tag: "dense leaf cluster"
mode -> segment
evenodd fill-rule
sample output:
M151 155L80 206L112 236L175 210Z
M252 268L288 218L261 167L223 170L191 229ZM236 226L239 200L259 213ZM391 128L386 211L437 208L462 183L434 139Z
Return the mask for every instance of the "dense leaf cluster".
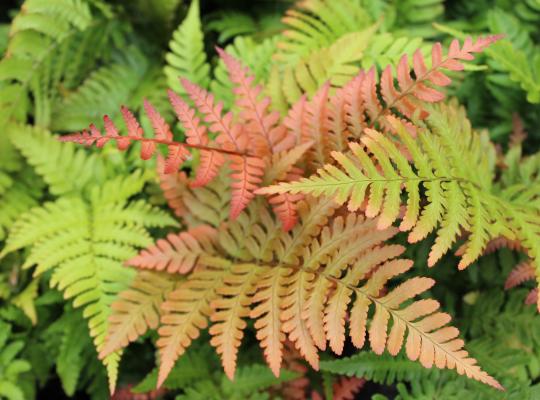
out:
M20 0L8 5L0 29L0 395L10 400L88 396L93 399L115 398L180 399L388 399L532 399L540 397L540 318L537 311L540 270L540 159L535 150L540 138L540 3L536 0L455 1L431 0L313 0L268 2L176 0ZM85 148L58 139L96 146Z

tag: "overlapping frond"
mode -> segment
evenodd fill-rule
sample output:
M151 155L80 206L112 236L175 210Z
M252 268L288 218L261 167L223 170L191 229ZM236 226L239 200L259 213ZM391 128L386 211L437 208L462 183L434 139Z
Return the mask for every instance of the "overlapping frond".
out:
M527 201L530 209L535 186L529 189L525 202L519 204L515 198L520 193L509 189L499 195L492 185L493 175L491 160L494 150L485 144L482 136L472 131L463 111L453 106L441 106L430 111L435 114L427 119L425 128L421 128L418 141L413 140L403 124L395 118L387 118L396 136L392 137L371 129L366 129L360 143L350 143L350 153L333 152L333 157L338 165L326 164L316 175L290 183L284 183L259 191L266 194L285 193L298 193L330 196L340 204L347 202L349 210L364 209L368 217L378 217L378 228L386 228L401 218L400 229L409 232L409 242L416 242L423 239L431 232L437 229L437 236L429 257L428 264L433 266L461 236L462 232L470 232L461 253L462 257L459 267L464 268L480 256L490 241L502 235L511 238L518 238L531 254L536 246L531 241L535 231L532 225L537 217L525 210ZM465 166L474 159L476 167L473 171ZM402 213L402 192L408 196ZM427 203L422 203L422 190L427 194ZM515 195L511 202L505 194L510 191ZM514 216L512 220L505 218L510 212ZM408 154L408 158L403 151L403 147Z
M288 27L283 34L283 38L278 44L279 51L275 56L277 61L293 64L299 59L321 48L329 45L344 34L358 30L359 26L366 26L371 22L371 18L359 3L348 0L328 1L307 0L299 2L292 8L287 11L283 21Z
M413 300L430 289L434 281L427 278L411 278L393 289L387 285L391 278L403 274L413 266L411 261L396 258L405 250L402 246L382 244L398 232L396 228L378 229L376 219L367 220L359 214L335 215L339 206L332 201L324 199L300 203L300 223L288 233L281 230L260 201L253 202L237 221L218 227L219 241L212 256L198 257L196 266L167 298L162 305L158 344L161 356L159 385L165 380L175 361L199 334L200 330L210 325L211 342L221 357L226 374L232 379L235 372L237 354L248 319L252 319L267 362L276 376L280 373L285 339L290 340L312 367L318 369L318 352L329 344L331 349L339 355L343 349L348 324L353 344L360 349L365 345L367 335L373 352L380 354L386 350L394 356L404 347L410 360L418 360L426 367L448 368L498 388L499 384L479 368L463 349L463 340L457 339L458 329L448 326L450 316L439 311L439 304L433 300ZM166 247L171 258L184 256L184 247ZM369 309L375 311L368 326ZM189 231L181 233L178 237L193 234ZM124 316L116 313L112 320Z
M159 271L165 271L171 274L187 274L198 265L200 258L205 256L209 257L215 252L214 247L216 236L216 232L213 228L204 225L200 225L188 231L180 233L176 235L171 233L164 239L158 240L154 246L142 251L139 255L128 260L125 264L143 269L149 269Z
M159 321L159 309L163 301L179 282L180 278L176 278L161 273L150 271L139 271L127 289L121 292L118 298L111 305L112 312L108 322L109 326L104 346L100 350L100 356L104 357L126 346L151 329L157 329Z

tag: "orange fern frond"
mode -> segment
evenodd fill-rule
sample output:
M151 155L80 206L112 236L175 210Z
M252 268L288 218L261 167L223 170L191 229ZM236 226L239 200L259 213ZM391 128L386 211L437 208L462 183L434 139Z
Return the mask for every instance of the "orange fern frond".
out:
M353 137L358 139L363 134L363 130L367 127L365 115L366 111L364 101L362 96L363 92L362 93L363 82L365 78L365 73L362 71L342 88L342 95L344 99L344 107L345 119L347 123L348 130ZM337 109L334 113L340 112ZM336 110L339 106L335 106Z
M364 93L369 96L367 103L372 119L371 126L378 122L380 118L394 108L407 117L411 119L416 112L421 120L428 116L428 112L422 104L438 102L445 98L445 94L435 88L450 85L451 79L440 70L458 71L464 69L461 61L474 59L473 53L481 52L488 46L499 39L499 35L479 37L474 43L470 37L466 39L461 47L458 40L453 40L446 55L443 56L441 43L435 43L432 48L431 55L431 67L427 67L420 49L415 52L413 58L414 79L410 73L408 58L405 54L398 63L396 76L399 89L394 86L394 76L390 65L383 71L380 82L381 94L386 106L382 107L376 98L376 92L374 88L374 69L369 72Z
M279 112L269 110L271 99L268 97L261 98L262 86L255 84L255 76L251 74L249 68L245 67L236 59L218 47L217 52L226 65L231 81L235 85L234 92L236 96L236 104L241 111L240 116L241 120L246 124L249 134L254 138L253 142L257 144L261 147L259 154L266 154L286 150L290 148L294 145L294 137L288 134L285 126L279 124L280 118Z
M533 264L530 260L526 261L522 262L515 266L509 274L505 282L504 288L508 290L515 287L520 285L527 281L536 281L536 271ZM539 312L540 312L540 306L538 306L538 286L530 290L524 302L528 305L536 304Z
M329 158L330 151L329 144L329 134L330 130L329 117L329 95L330 83L325 83L314 96L312 100L307 105L307 111L306 126L303 130L302 142L307 142L311 141L314 143L309 152L308 157L308 161L315 167L321 167Z
M287 115L284 119L284 124L295 139L296 144L298 145L303 142L306 137L305 129L307 122L307 99L304 94L289 110Z
M525 304L528 305L538 304L538 297L539 289L536 287L529 292L525 300ZM537 306L537 308L540 313L540 310Z
M130 260L126 261L126 265L132 266L144 269L150 269L158 271L166 271L172 274L177 273L182 274L186 274L192 270L198 264L200 257L214 253L214 244L217 233L215 229L206 225L202 225L188 231L177 234L171 234L167 235L166 239L159 239L156 244L142 251L136 256Z
M255 191L259 186L262 181L262 176L264 175L265 161L259 158L247 156L230 156L231 179L232 195L230 213L231 218L235 219L249 203L255 195Z
M181 171L174 174L164 174L164 157L158 156L158 166L157 170L159 179L159 184L168 205L177 217L181 217L186 214L187 210L184 201L184 195L187 189L189 183L188 178L185 172Z
M213 336L210 342L217 350L221 357L224 370L229 379L233 380L236 367L237 354L243 335L243 331L247 325L243 318L248 317L250 313L251 298L254 292L256 280L260 271L256 264L234 264L230 270L229 274L224 278L222 286L218 288L216 292L220 296L211 303L212 310L211 321L214 323L208 332Z
M181 79L182 85L200 113L204 115L204 119L209 125L209 130L217 134L216 142L220 144L223 149L230 150L235 150L239 152L245 152L249 143L249 138L247 132L242 125L237 124L233 124L233 116L231 112L222 115L223 106L222 102L215 103L214 95L186 79Z
M175 93L170 90L168 92L170 101L179 120L185 128L186 140L188 144L203 146L208 146L209 140L205 126L201 124L199 119L195 114L195 110L191 109L188 104ZM195 179L191 184L192 187L204 186L217 176L219 172L219 168L227 161L221 152L209 150L200 150L200 162L197 169Z
M291 230L296 224L298 220L297 209L297 203L305 198L303 197L305 196L296 194L295 195L289 194L277 194L279 195L270 196L268 200L271 205L275 215L279 218L282 224L282 229L286 232Z
M222 263L213 267L194 271L185 282L181 283L179 287L170 293L167 299L162 305L161 325L158 331L160 338L157 342L161 357L158 379L158 388L162 385L173 367L176 360L199 335L200 330L206 328L208 324L208 318L211 313L211 303L217 296L216 290L223 286L223 281L231 264Z
M144 108L149 119L152 125L155 135L158 140L171 141L173 137L172 132L169 125L165 121L164 119L159 113L153 106L150 102L145 99L144 102Z
M344 94L344 89L340 89L336 91L335 95L331 97L329 107L328 117L329 123L329 130L328 134L329 138L329 144L332 151L344 151L347 147L347 143L349 139L349 133L347 123L346 98Z
M264 351L265 358L274 375L279 376L283 355L283 344L285 337L282 329L281 312L281 299L285 296L285 292L287 277L284 270L278 268L266 267L261 272L260 279L257 285L256 292L253 298L253 304L257 304L251 309L250 318L255 319L255 327L257 331L257 337Z
M141 271L135 278L128 289L122 292L119 297L111 306L112 312L109 318L109 326L105 344L98 355L103 358L119 349L123 348L144 334L149 329L156 329L159 322L159 309L163 301L179 281L166 275L150 271Z
M317 347L306 322L302 315L303 310L306 308L309 292L305 289L314 280L315 276L313 272L309 271L295 270L292 269L288 271L288 279L289 284L287 294L283 297L281 317L283 321L282 329L287 334L289 339L295 346L302 356L311 366L315 370L319 370L319 359Z

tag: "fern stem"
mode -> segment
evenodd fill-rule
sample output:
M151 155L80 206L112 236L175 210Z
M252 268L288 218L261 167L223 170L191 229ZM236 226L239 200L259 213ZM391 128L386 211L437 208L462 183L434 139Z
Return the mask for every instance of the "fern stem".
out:
M214 151L226 154L240 156L249 156L254 157L255 155L249 152L241 152L219 148L201 145L184 143L162 139L152 138L148 138L129 136L118 136L104 135L99 137L99 139L105 139L108 141L112 140L114 141L123 140L130 139L128 140L138 141L143 143L147 142L151 142L168 146L182 146L194 149L210 151ZM69 135L66 136L60 137L57 139L64 142L71 142L76 141Z

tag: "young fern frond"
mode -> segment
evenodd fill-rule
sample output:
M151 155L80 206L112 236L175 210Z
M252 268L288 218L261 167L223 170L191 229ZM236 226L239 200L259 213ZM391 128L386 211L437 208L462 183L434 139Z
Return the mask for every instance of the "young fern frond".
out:
M116 300L111 305L112 314L109 318L107 337L105 341L106 345L100 349L100 357L105 359L106 355L125 347L131 342L143 335L150 329L157 329L159 321L159 308L167 296L178 284L180 279L173 276L151 271L139 271L127 289L123 290Z

